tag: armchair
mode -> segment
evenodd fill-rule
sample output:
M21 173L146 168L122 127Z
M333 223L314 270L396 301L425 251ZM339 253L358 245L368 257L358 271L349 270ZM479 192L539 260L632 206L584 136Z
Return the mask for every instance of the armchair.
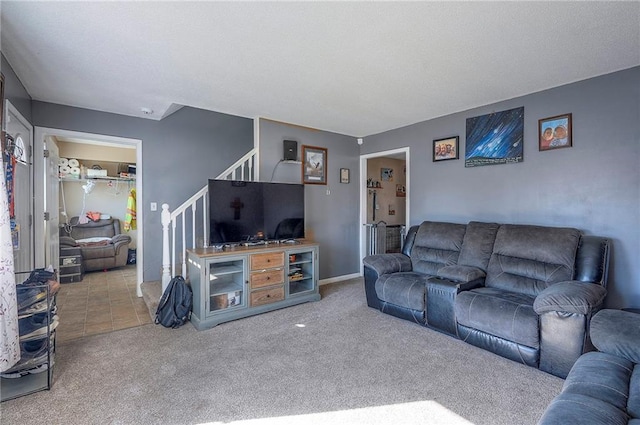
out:
M132 237L121 233L119 219L102 219L84 224L79 224L77 216L70 219L71 225L60 229L60 247L81 247L84 269L86 271L104 270L127 265L128 249Z

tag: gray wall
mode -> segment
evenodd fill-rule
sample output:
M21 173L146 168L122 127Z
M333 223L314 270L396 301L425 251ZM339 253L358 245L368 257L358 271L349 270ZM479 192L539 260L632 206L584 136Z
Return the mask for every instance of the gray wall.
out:
M359 272L360 259L359 254L359 147L353 137L266 120L260 120L260 180L278 182L301 183L302 179L301 165L282 163L276 166L283 157L283 140L296 140L298 144L298 158L301 157L302 145L323 147L328 149L327 168L327 185L305 185L305 216L306 236L320 244L320 278L325 279ZM350 168L350 184L341 184L339 178L339 168Z
M463 223L473 220L576 227L588 234L610 237L613 241L607 305L611 307L640 307L640 101L640 67L630 69L416 124L365 138L361 154L408 146L411 150L411 218L414 225L428 219ZM524 163L464 168L466 118L521 106L525 107ZM543 152L538 151L538 119L572 112L573 124L573 147ZM439 138L460 135L460 160L432 163L432 141Z
M5 79L4 93L5 99L8 99L29 122L32 122L32 118L31 97L7 60L3 54L1 56L0 69Z
M42 102L34 101L32 105L33 111L33 125L38 126L130 138L141 139L143 158L142 171L143 183L142 204L144 208L144 281L159 280L161 275L162 246L161 203L167 203L174 209L207 184L208 179L216 176L253 148L253 121L246 118L186 107L160 121L156 121ZM158 211L152 213L149 209L150 202L158 202Z

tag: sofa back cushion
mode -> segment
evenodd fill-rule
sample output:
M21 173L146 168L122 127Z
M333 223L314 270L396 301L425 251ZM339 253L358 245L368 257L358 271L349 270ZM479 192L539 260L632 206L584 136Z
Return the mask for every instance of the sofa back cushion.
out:
M465 232L466 226L462 224L424 221L420 226L416 234L411 253L411 258L413 271L433 275L437 275L437 270L445 266L452 265L457 263Z
M118 219L101 219L95 222L91 221L84 224L71 224L71 233L67 233L66 228L61 228L60 235L69 236L77 240L98 237L106 237L111 238L120 233L120 223ZM74 223L73 218L71 223Z
M459 265L475 267L484 271L487 270L488 263L492 253L497 232L500 226L496 223L489 223L472 221L467 224L462 246L457 264Z
M570 228L559 228L525 225L512 225L506 224L499 227L487 271L486 286L535 296L549 286L555 283L572 279L574 275L574 268L576 253L581 235L579 230Z

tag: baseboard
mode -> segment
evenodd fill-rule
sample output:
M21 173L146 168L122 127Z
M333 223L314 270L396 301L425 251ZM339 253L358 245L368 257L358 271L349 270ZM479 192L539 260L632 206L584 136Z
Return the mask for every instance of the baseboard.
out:
M360 273L355 273L351 274L345 275L324 279L320 279L319 281L319 285L323 285L342 281L357 278L362 276L362 274Z

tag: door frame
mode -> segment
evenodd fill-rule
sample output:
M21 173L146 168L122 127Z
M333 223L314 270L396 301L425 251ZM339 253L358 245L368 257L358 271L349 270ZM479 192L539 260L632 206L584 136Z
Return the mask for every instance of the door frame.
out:
M365 226L367 219L367 189L366 184L368 172L367 168L368 160L373 158L386 157L392 155L396 155L403 152L405 156L406 176L406 201L405 224L407 230L410 226L410 161L410 147L404 147L395 149L365 154L360 155L360 258L364 258L367 252L366 245L367 232ZM364 274L364 266L361 261L360 266L360 273Z
M43 217L45 193L44 182L44 161L36 160L36 158L43 158L45 141L47 137L61 137L79 139L83 139L117 145L135 146L136 152L136 202L137 228L139 236L137 240L136 273L136 293L138 297L142 297L141 285L143 281L143 240L144 242L142 191L142 139L137 139L59 129L35 126L34 143L34 211L35 217ZM35 247L44 246L45 226L35 224ZM45 267L44 250L35 249L35 256L36 267Z

